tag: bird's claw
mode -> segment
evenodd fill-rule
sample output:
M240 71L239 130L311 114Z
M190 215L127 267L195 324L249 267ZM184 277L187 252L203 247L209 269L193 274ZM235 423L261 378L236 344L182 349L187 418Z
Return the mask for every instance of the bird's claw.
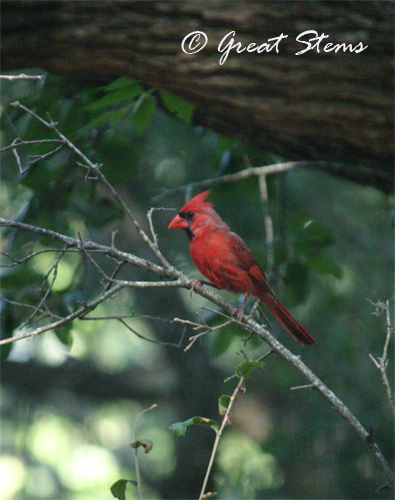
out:
M232 311L231 316L236 316L237 320L240 322L242 321L244 314L244 307L238 307L240 308L236 308Z
M191 286L190 293L191 297L193 293L201 290L203 285L201 281L202 280L192 279L191 282Z

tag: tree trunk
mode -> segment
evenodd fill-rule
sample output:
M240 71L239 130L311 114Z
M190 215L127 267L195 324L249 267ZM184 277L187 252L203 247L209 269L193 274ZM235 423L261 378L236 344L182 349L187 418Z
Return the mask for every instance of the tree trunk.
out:
M392 68L394 7L392 2L379 1L341 2L334 1L206 2L189 0L182 2L46 1L2 1L2 71L36 67L95 85L128 75L153 87L165 89L185 98L196 106L193 122L200 124L291 160L322 160L336 163L332 172L389 192L393 186L393 72ZM240 42L244 48L251 43L262 44L283 34L288 36L277 43L269 42L270 51L237 53L234 48L224 63L220 64L219 42L233 30L235 42ZM199 29L209 37L205 48L193 56L182 52L181 43L186 35ZM330 36L313 49L297 56L307 45L295 39L308 29ZM339 44L344 42L358 48L367 47L362 52L324 52L326 43ZM302 36L305 41L314 35Z

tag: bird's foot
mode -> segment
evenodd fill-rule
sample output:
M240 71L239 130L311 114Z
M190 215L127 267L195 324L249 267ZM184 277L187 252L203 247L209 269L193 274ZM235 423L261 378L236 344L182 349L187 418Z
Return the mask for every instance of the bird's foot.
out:
M191 282L192 286L191 287L191 297L193 292L198 291L198 292L201 291L201 290L204 284L205 285L210 286L214 288L219 289L219 287L213 283L207 281L195 279L192 279Z
M190 291L191 297L194 292L199 291L202 289L203 283L201 280L193 279L191 281L191 287Z
M236 316L237 320L240 322L242 321L244 314L244 304L242 307L236 308L232 311L231 316Z

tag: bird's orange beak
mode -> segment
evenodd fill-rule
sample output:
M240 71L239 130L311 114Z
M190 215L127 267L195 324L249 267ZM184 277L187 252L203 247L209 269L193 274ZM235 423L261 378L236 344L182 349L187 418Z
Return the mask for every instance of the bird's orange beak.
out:
M168 227L168 228L175 229L184 229L188 228L188 224L186 220L181 217L177 214L176 216L171 222Z

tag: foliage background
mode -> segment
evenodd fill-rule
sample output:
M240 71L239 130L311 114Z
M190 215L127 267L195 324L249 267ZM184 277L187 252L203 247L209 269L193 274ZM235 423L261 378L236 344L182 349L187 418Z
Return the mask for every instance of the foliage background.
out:
M191 428L185 438L172 439L169 425L198 414L218 420L217 397L232 390L233 382L223 383L240 361L240 349L252 357L265 352L264 344L253 339L244 346L242 331L226 331L204 338L186 353L171 346L148 343L136 337L115 321L74 323L70 326L3 349L2 376L2 486L4 498L58 498L71 499L110 498L109 486L120 477L133 477L132 432L137 412L157 402L158 408L144 415L139 433L155 442L152 452L141 460L146 498L190 498L198 495L214 438L211 429ZM308 365L355 412L365 426L373 425L375 436L387 457L393 457L393 429L391 413L378 372L368 356L381 354L385 336L385 320L372 314L375 308L368 302L392 298L393 256L391 198L372 188L359 186L310 169L298 169L269 177L270 208L275 230L275 261L272 283L282 300L317 339L316 347L302 349L275 324L275 333L293 352L299 351ZM58 123L58 127L94 161L103 164L102 169L146 228L146 213L150 206L179 208L186 200L182 192L155 199L164 190L244 169L246 154L254 167L282 160L190 123L191 107L172 97L124 79L104 88L88 88L48 74L44 83L15 82L2 84L3 122L2 145L8 145L15 136L14 126L26 141L46 137L47 132L26 116L8 106L17 98L44 116L47 111ZM232 423L223 436L210 488L224 498L388 498L385 491L376 492L383 480L365 446L320 396L311 391L289 391L304 382L296 371L275 355L248 381L246 394L237 401ZM116 246L144 257L148 251L105 190L87 178L72 156L63 152L36 164L26 175L20 176L11 151L3 155L1 174L1 215L75 236L79 230L83 236L109 244L116 229ZM266 253L261 201L256 178L213 188L211 198L227 223L246 240L261 263L265 266ZM184 290L125 291L96 310L97 315L131 313L194 319L203 299ZM67 255L60 266L51 305L55 311L71 310L80 301L91 299L101 287L93 268L78 255ZM37 291L54 258L41 256L22 266L4 269L1 294L14 301L37 303ZM166 230L173 212L157 211L154 218L161 248L170 261L190 276L199 277L189 258L187 239L182 234ZM157 341L178 342L183 329L138 317L132 325L140 333ZM39 245L33 235L7 231L2 238L3 249L20 256ZM3 336L10 335L27 316L26 312L2 300ZM29 155L47 152L41 145L26 150L25 162ZM141 272L130 268L122 277L137 279Z

